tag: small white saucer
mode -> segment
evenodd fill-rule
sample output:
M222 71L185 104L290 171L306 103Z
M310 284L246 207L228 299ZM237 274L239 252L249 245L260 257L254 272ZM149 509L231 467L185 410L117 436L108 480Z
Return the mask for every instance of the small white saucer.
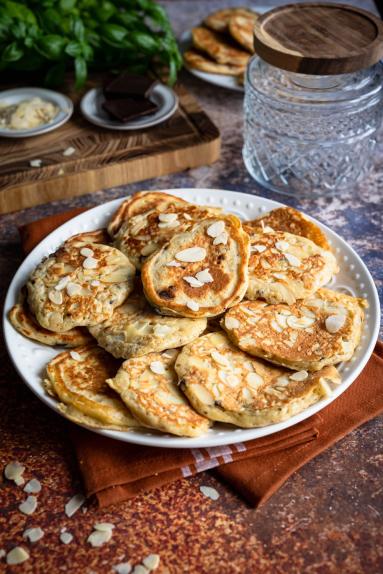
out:
M0 127L0 137L15 138L19 138L30 137L46 133L55 129L67 122L73 113L73 104L70 98L58 92L42 88L26 87L24 88L18 88L2 91L0 93L0 103L8 105L18 104L23 101L37 97L55 104L60 110L54 119L50 122L35 128L20 130L9 129Z
M162 84L157 84L153 89L149 98L154 103L158 105L158 110L154 113L143 116L125 123L112 119L108 113L102 109L102 104L105 100L103 93L102 88L94 88L87 92L83 97L80 104L81 111L87 120L96 125L104 128L116 130L133 130L144 129L158 124L164 121L173 115L178 107L178 97L172 89Z

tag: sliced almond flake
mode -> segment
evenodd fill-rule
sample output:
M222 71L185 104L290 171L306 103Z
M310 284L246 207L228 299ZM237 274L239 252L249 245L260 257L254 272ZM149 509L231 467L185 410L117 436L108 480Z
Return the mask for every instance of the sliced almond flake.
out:
M154 326L153 331L154 335L160 337L167 335L171 330L172 330L170 326L166 325L158 324Z
M65 513L68 517L72 517L79 509L84 503L86 499L84 495L82 494L75 494L65 505Z
M225 319L225 327L228 329L237 329L240 327L240 323L239 320L234 317L226 316Z
M283 329L287 327L287 318L286 316L279 313L276 313L276 321L280 326Z
M150 571L157 569L160 563L160 556L157 554L150 554L145 558L144 558L142 562L145 567Z
M221 365L228 366L229 362L227 357L224 355L215 350L213 350L210 354L214 361Z
M243 397L246 401L250 401L254 399L252 392L246 387L245 386L242 390L242 395Z
M217 221L210 225L206 230L207 235L213 238L215 238L219 236L224 232L225 228L225 222L223 221Z
M274 232L274 230L273 228L269 226L264 224L264 221L261 221L261 226L264 233L269 233Z
M280 280L286 280L286 275L284 273L276 272L272 274L272 276Z
M283 375L279 377L278 376L277 381L278 385L283 387L289 385L289 380L286 375Z
M348 354L349 353L353 351L354 345L351 341L341 341L342 349L343 352Z
M224 232L219 235L213 240L213 245L217 245L221 244L226 245L228 241L228 236L227 232Z
M139 564L135 566L133 572L132 570L132 574L148 574L149 571L148 570L146 567L140 564Z
M70 276L69 275L61 278L55 286L55 290L60 291L64 289L70 280Z
M63 153L64 154L62 155L67 157L72 155L76 152L76 148L72 147L74 146L70 146L66 148Z
M132 567L130 563L128 562L123 563L117 564L112 567L113 571L117 573L118 574L130 574L132 570Z
M218 491L215 488L207 486L200 486L200 490L203 495L215 501L216 500L218 499L220 495Z
M193 387L193 394L197 397L199 401L205 405L210 405L214 404L214 399L210 393L205 387L200 384L193 384L192 389Z
M82 247L80 251L80 254L85 257L93 257L94 253L95 252L91 249L87 247Z
M162 356L169 359L173 359L177 355L178 351L177 349L168 349L162 353Z
M0 549L0 558L2 558L6 556L6 551L4 549Z
M280 398L280 392L274 388L273 387L269 387L264 391L268 394L274 395L275 396L279 398Z
M284 256L287 260L290 265L295 267L299 267L301 264L301 260L297 257L289 253L284 253Z
M195 276L197 280L203 283L210 283L214 280L211 274L210 273L208 268L204 269L199 272L197 272Z
M81 354L76 351L72 350L69 353L72 359L79 362L83 361L83 358Z
M112 537L112 530L103 531L99 531L95 530L88 536L87 541L92 547L99 547L108 542Z
M141 252L140 252L142 256L148 256L155 252L158 248L158 246L157 244L149 243L142 248Z
M321 378L319 382L320 386L324 396L327 397L331 396L333 392L327 381L325 379Z
M191 310L195 312L197 312L198 311L200 307L198 303L192 300L191 300L186 303L186 307L187 307Z
M4 475L8 480L12 480L15 484L19 486L24 484L25 480L22 476L25 470L25 468L22 464L16 461L6 464L4 471Z
M34 527L36 528L30 528L26 529L23 533L23 538L27 539L32 543L36 542L41 539L44 535L44 531L39 527Z
M165 374L165 369L164 364L160 361L154 361L150 363L150 370L154 373L160 375Z
M250 246L250 252L255 252L262 253L268 248L264 245L260 244L255 244Z
M218 371L218 377L226 386L227 379L227 375L228 373L222 370Z
M290 376L289 378L294 381L298 381L298 382L306 380L308 376L308 372L306 370L303 370L296 372L291 375Z
M232 374L228 374L226 378L226 384L230 386L232 388L237 386L240 382L240 380L238 376Z
M166 264L167 267L181 267L181 263L178 262L174 260L171 261Z
M83 264L82 263L84 269L94 269L98 267L98 260L92 257L86 257L86 259L84 259Z
M282 252L287 251L287 250L290 246L290 245L287 241L281 240L280 240L275 243L276 250L277 249Z
M244 364L244 366L248 371L252 372L254 371L254 367L252 362L251 361L246 361Z
M42 160L40 159L33 159L35 160L31 160L29 163L31 167L35 167L37 168L41 166L42 164Z
M192 276L186 276L182 279L186 282L191 286L197 288L201 287L205 284Z
M160 213L158 217L159 221L162 222L167 223L176 221L178 218L178 214L176 213Z
M277 321L273 320L271 320L270 325L274 331L278 332L279 333L283 332L283 328Z
M98 280L92 280L90 284L91 286L95 287L100 286L100 281Z
M6 561L8 565L15 565L20 564L24 562L28 559L29 559L29 553L22 547L18 546L14 548L7 554Z
M185 262L199 262L205 259L206 255L206 249L202 247L191 247L181 251L175 254L175 258L180 261Z
M70 281L66 287L66 291L68 295L68 296L72 297L73 296L81 293L82 289L81 285L71 282Z
M94 529L102 532L105 531L113 530L115 527L115 526L113 523L103 522L100 523L95 523L93 527Z
M62 304L63 300L63 296L61 292L62 291L49 291L48 296L49 300L53 303L58 305Z
M316 319L316 315L311 311L305 307L301 307L301 311L303 314L304 315L311 318Z
M264 383L264 379L258 374L255 372L249 372L246 377L247 382L252 388L256 389L261 385Z
M287 317L287 322L288 326L294 329L304 329L311 326L315 323L315 319L309 318L311 317L306 317L304 316L299 318L293 315Z
M271 265L266 259L262 259L260 262L261 266L265 269L267 270L271 269Z
M329 333L333 334L338 332L344 325L346 320L346 316L342 314L340 315L331 315L326 318L325 323L326 329Z
M191 218L190 214L186 213L183 213L184 218L190 221L192 220L192 216Z
M171 221L164 223L159 223L158 226L161 229L170 229L178 227L180 223L179 221L175 220L176 221Z
M21 503L18 507L18 508L23 514L30 515L34 513L37 507L37 499L34 495L29 495L24 502Z
M42 487L40 481L36 479L31 479L25 486L23 490L27 493L32 494L40 492Z
M60 541L64 544L69 544L73 539L73 535L69 532L68 532L65 531L60 534Z

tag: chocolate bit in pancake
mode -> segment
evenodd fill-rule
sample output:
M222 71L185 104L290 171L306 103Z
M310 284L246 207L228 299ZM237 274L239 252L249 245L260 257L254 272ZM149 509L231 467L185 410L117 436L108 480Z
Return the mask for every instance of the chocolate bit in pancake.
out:
M104 86L104 94L107 99L119 99L127 97L134 97L145 98L149 97L153 88L158 82L146 76L137 76L124 73L106 82Z
M138 117L154 113L158 108L158 106L149 100L141 99L126 98L126 99L113 100L104 102L102 105L103 109L116 119L122 122L127 122Z

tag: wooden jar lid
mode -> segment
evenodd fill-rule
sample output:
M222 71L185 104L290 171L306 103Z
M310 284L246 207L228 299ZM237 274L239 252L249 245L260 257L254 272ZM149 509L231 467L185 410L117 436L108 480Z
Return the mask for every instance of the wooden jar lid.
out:
M272 10L264 14L255 22L254 37L255 52L267 62L277 67L294 72L316 75L329 75L353 72L370 66L378 62L383 56L383 22L369 12L349 5L322 3L301 3L287 5Z

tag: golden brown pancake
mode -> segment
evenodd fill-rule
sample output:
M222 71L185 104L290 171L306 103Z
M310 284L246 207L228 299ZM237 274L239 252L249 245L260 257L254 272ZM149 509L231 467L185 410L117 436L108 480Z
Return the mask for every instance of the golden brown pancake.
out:
M199 53L195 50L192 49L184 52L183 57L185 62L188 67L209 73L227 75L231 76L235 76L242 75L245 69L245 66L235 66L228 64L220 64L210 59Z
M229 26L229 22L232 17L236 15L240 15L247 16L255 14L245 7L239 7L237 8L229 8L216 11L212 13L204 19L203 23L209 28L218 32L224 32L228 31Z
M244 301L227 312L221 324L234 344L251 355L264 358L274 363L294 369L304 369L310 371L317 371L327 365L334 365L351 358L360 340L364 315L363 309L366 305L366 301L327 289L320 289L308 299L301 300L290 306L283 304L269 305L261 301Z
M218 63L241 66L246 66L250 57L249 53L233 45L224 37L213 31L206 28L198 27L192 29L193 46L199 50L206 53L214 60Z
M182 436L199 436L207 432L210 425L209 421L194 411L177 387L177 376L174 370L174 362L178 351L173 350L161 353L151 353L142 357L133 358L125 361L115 377L106 381L116 391L137 419L144 425L159 430Z
M106 228L95 230L94 231L84 232L77 234L69 238L64 242L67 244L73 244L71 245L79 244L85 242L105 244L107 245L111 243L111 240Z
M242 228L240 220L232 215L209 218L197 224L189 231L176 235L156 253L143 264L141 276L145 295L151 304L162 314L194 318L216 316L241 300L247 289L249 246L249 238Z
M104 350L94 345L78 347L74 350L61 353L48 363L46 368L47 378L44 382L46 391L61 402L59 408L64 415L78 423L97 428L111 428L119 430L128 430L133 427L141 426L134 418L119 397L106 383L106 379L115 376L121 363L115 359Z
M224 333L210 333L199 338L184 347L177 358L175 368L179 378L181 388L197 412L211 420L231 423L244 428L259 427L286 420L331 393L329 382L337 384L341 382L339 375L335 367L326 367L315 373L296 373L282 367L276 367L261 360L253 358L235 347Z
M245 14L247 15L239 14L233 15L229 20L229 31L231 36L244 48L251 53L254 53L254 25L257 15L251 13Z
M325 235L319 227L302 213L294 208L288 207L282 207L273 210L252 221L246 221L245 225L254 228L259 228L263 229L266 225L276 231L284 231L289 233L307 238L324 249L332 250Z

